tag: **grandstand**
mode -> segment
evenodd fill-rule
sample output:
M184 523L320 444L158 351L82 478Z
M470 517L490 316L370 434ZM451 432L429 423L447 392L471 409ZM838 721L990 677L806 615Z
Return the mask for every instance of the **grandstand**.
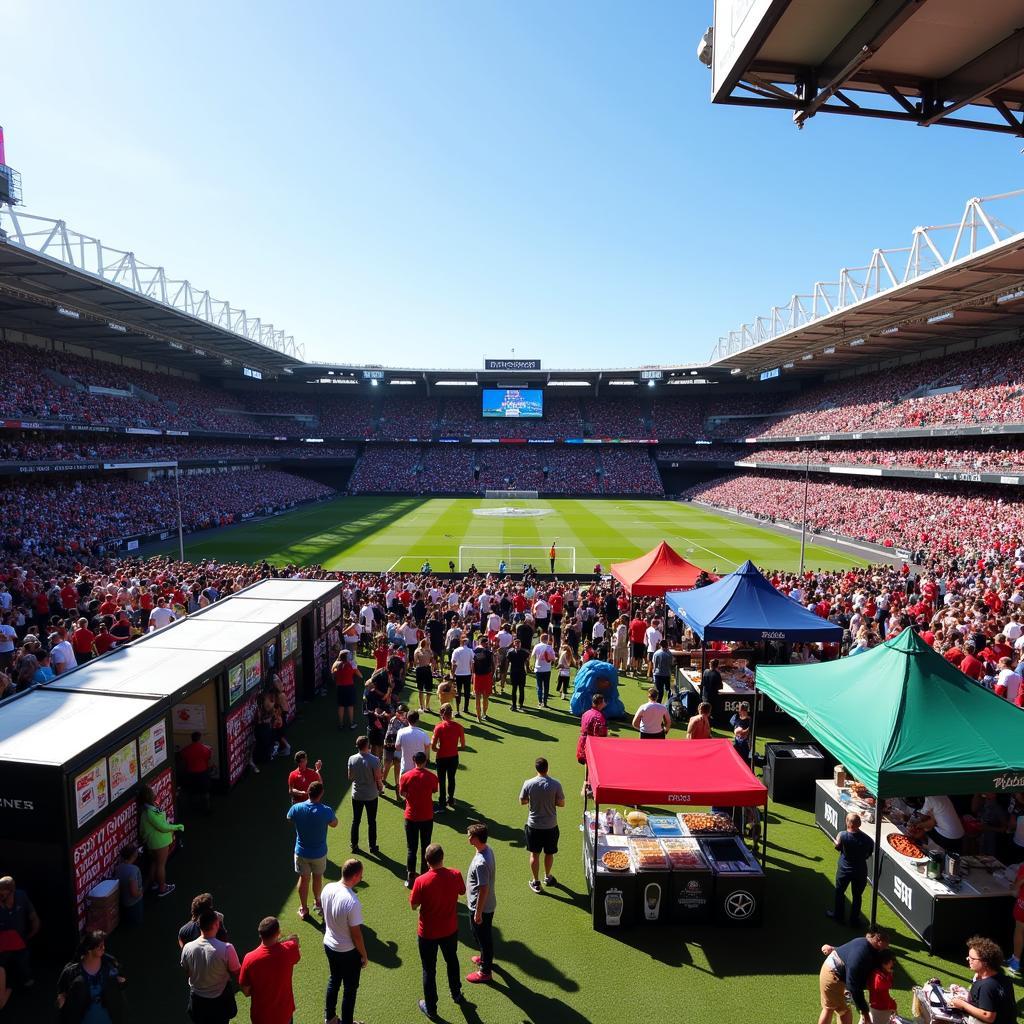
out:
M4 208L0 215L0 359L6 385L0 397L0 472L7 480L7 548L36 550L44 541L112 552L167 537L177 523L170 478L180 471L184 498L183 529L190 532L265 515L333 495L483 496L487 491L522 490L548 497L685 497L779 518L790 494L794 470L804 470L825 496L870 483L873 502L835 528L861 541L918 551L921 528L884 519L880 506L947 500L949 482L958 484L971 512L947 543L961 552L985 546L992 538L973 522L992 521L994 510L1015 509L1024 471L1024 290L1024 237L1007 226L1024 218L1024 196L1019 193L969 201L950 229L918 229L904 249L878 249L864 268L843 270L835 282L822 281L720 340L708 364L612 369L432 370L303 362L294 339L185 299L197 289L172 284L164 269L116 262L114 249L95 267L76 259L75 234L65 225ZM543 415L536 419L483 417L480 394L486 389L532 388L543 392ZM80 503L101 510L88 524L64 511ZM1004 526L1020 534L1015 515Z

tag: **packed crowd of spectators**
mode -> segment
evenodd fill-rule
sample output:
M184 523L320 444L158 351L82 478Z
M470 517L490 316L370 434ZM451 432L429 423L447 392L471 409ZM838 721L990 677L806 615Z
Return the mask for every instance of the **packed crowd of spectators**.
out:
M1024 502L1016 491L987 486L966 494L962 486L904 480L877 482L821 480L811 478L808 485L807 518L811 529L836 533L888 547L958 557L999 547L1008 539L1024 537ZM770 473L746 473L717 479L691 487L683 496L771 520L802 521L804 481L800 474Z
M704 402L692 400L684 396L673 399L660 398L653 401L651 419L654 437L663 438L684 438L689 437L702 438L707 436L705 421L707 417L707 408Z
M596 399L584 399L582 403L583 418L586 430L585 437L611 437L644 438L653 436L648 408L635 397L612 397L607 393Z
M15 481L0 489L0 540L7 551L30 553L101 551L112 549L122 537L177 528L177 500L174 478L144 481L121 477L67 479L58 475L45 480ZM275 511L335 493L330 487L280 471L247 469L239 472L221 472L181 476L180 485L183 528L191 531L229 523L249 514Z
M717 444L713 445L663 446L659 445L656 449L655 456L659 461L668 461L713 462L726 461L731 462L745 457L750 454L750 449L742 445Z
M614 449L605 451L601 454L603 491L610 494L623 493L646 495L662 495L664 491L660 475L646 448L635 449Z
M754 446L742 450L738 457L760 462L803 465L809 456L811 464L870 466L893 468L974 472L1021 472L1024 468L1024 448L992 444L973 444L964 441L954 448L943 445L927 447L898 447L864 448L856 446L832 447L815 446L808 449L800 446L791 446L774 448Z

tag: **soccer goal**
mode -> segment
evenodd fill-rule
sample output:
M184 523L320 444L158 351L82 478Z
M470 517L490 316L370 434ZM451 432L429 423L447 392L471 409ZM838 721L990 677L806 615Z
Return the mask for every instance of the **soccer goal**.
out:
M535 499L539 497L539 492L536 490L512 490L490 489L485 491L485 498L494 499Z
M458 548L458 566L460 572L466 572L472 564L481 572L498 572L501 561L505 562L507 573L521 573L524 564L531 564L542 573L550 570L549 546L525 546L513 545L491 546L463 545ZM576 574L576 547L557 545L556 550L555 573Z

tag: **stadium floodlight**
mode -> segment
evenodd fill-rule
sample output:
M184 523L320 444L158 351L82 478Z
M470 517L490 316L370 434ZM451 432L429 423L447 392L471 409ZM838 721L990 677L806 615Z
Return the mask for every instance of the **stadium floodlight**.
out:
M1004 304L1017 301L1024 298L1024 289L1017 289L1015 291L1001 295L996 300L996 304Z
M547 387L591 387L591 382L583 380L549 380Z
M801 357L802 361L808 361L813 360L814 356L813 353L806 353Z
M835 354L836 350L836 346L829 346L824 349L823 352L824 355L830 355Z
M636 386L638 382L634 380L622 379L614 379L607 382L610 386Z
M795 363L791 361L792 362L787 362L783 364L783 368L787 369L791 369L795 367Z
M371 386L377 386L379 385L379 381L375 378L370 381Z
M742 368L735 368L730 371L731 376L732 375L738 375L742 373L743 372Z
M864 338L857 338L850 341L849 344L850 347L857 347L862 346L866 343Z
M113 322L108 322L107 326L111 330L123 334L127 333L127 328L123 325Z
M653 388L656 384L655 380L648 380L647 383L648 387Z
M445 379L447 380L439 380L435 382L435 386L469 386L473 387L477 386L477 382L473 380Z
M77 311L68 308L63 306L56 306L56 312L60 315L69 318L76 319L80 319L81 314Z
M947 311L928 318L926 322L928 325L939 323L948 320L953 319L955 315L954 311Z

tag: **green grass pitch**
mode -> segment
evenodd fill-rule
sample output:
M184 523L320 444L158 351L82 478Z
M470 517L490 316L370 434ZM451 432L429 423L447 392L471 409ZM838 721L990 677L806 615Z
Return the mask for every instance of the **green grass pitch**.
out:
M187 557L250 561L265 558L273 563L318 563L332 569L417 571L427 559L436 571L447 571L449 558L458 566L460 545L477 549L465 552L464 568L471 557L480 569L496 569L500 558L506 555L510 571L518 571L525 560L547 570L547 550L556 537L561 555L555 570L570 572L569 548L575 548L576 572L588 574L597 561L604 566L640 555L664 539L696 565L718 572L730 571L747 558L773 568L796 569L799 563L799 539L724 518L699 507L670 501L600 499L510 500L506 499L343 497L250 525L234 527L186 542ZM863 558L809 542L805 564L812 568L840 568L866 564ZM492 517L474 513L506 507L543 514L526 517Z

